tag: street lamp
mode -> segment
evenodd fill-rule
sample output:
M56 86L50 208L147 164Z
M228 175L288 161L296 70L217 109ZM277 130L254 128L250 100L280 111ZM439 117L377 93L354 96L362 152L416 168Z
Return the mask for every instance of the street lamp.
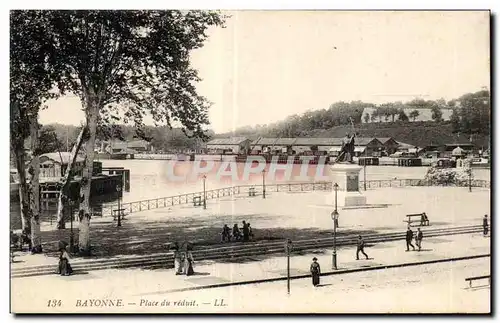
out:
M120 206L121 198L121 194L120 196L121 189L121 185L117 185L116 187L116 191L117 191L119 195L118 198L118 208L117 212L118 214L118 218L117 227L121 227L121 204Z
M334 184L335 198L335 209L331 214L331 215L333 222L334 227L333 238L333 242L332 263L332 269L337 270L337 263L336 242L336 232L338 225L338 220L339 214L337 208L337 195L338 187L339 187L337 183Z
M469 188L469 192L472 192L472 158L469 159L468 172L468 180Z
M206 209L206 175L203 175L203 208Z
M366 175L367 159L367 152L368 148L366 147L365 146L365 151L364 168L364 191L368 190L366 188Z
M266 197L265 179L265 175L266 171L264 169L262 172L263 193L263 199L267 198Z
M70 216L70 252L73 252L74 246L74 240L73 223L73 210L72 205L70 200L69 206Z

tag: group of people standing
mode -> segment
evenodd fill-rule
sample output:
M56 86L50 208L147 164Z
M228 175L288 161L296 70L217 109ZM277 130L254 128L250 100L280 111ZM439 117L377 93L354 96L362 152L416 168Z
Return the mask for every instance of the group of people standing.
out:
M221 234L221 242L230 242L231 240L236 241L249 241L254 235L250 224L245 221L242 221L242 226L241 231L236 222L231 230L226 223L224 225Z
M189 276L194 274L194 269L193 267L194 263L194 259L192 253L193 247L191 243L186 243L184 247L185 248L181 248L177 242L175 242L172 248L174 252L174 269L176 275L184 275Z

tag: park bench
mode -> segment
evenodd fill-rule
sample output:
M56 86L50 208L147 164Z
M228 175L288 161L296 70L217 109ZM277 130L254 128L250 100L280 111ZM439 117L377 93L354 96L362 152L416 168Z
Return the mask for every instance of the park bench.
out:
M201 196L196 196L194 197L193 198L193 204L196 208L196 206L200 206L202 205L202 201Z
M469 287L473 288L472 287L472 281L480 280L484 279L488 279L488 284L491 285L491 276L489 275L482 275L484 276L480 276L465 278L466 283L467 282L469 282Z
M92 213L92 217L102 217L103 215L102 210L93 210Z
M125 219L125 218L127 214L125 213L126 209L122 208L118 209L116 209L112 210L113 214L112 213L113 219L113 220L117 220L117 219L119 215L122 220Z
M430 224L430 222L426 214L424 213L420 213L416 214L410 214L406 215L407 219L402 222L407 222L410 227L413 223L418 223L419 226L429 226Z
M248 193L250 197L255 196L256 196L255 188L253 187L249 188L249 189Z

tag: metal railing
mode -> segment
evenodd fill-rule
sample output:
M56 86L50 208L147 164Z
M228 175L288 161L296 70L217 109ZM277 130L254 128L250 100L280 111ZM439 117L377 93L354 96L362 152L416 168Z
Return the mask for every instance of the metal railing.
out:
M201 191L199 192L189 193L166 197L123 203L121 203L121 208L125 209L128 213L135 213L150 210L171 207L178 205L194 204L194 198L199 196L202 200L205 192ZM266 193L279 192L291 192L330 191L333 189L332 182L300 182L296 183L287 183L269 184L265 186ZM437 185L426 180L420 179L394 179L392 180L372 180L366 181L367 185L367 189L398 187L439 186L460 187L468 187L470 182L466 181L451 185ZM255 184L253 185L242 185L210 190L205 191L206 200L210 200L233 196L251 197L250 191L251 187L256 196L262 195L263 184ZM477 188L490 188L490 182L485 180L472 180L471 186ZM102 206L102 212L103 216L112 215L112 210L118 207L114 204L110 204ZM363 187L365 181L360 181L359 188Z

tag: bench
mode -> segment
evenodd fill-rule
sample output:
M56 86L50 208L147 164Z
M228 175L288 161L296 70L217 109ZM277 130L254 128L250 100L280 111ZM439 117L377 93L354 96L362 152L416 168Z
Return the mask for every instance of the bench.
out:
M255 188L253 187L249 188L249 189L248 193L250 197L255 196L256 196Z
M409 219L403 221L403 222L407 222L410 227L413 223L418 223L420 227L421 226L429 226L430 224L430 222L427 216L424 211L424 213L413 214L409 214L405 216Z
M201 196L196 196L194 197L193 198L193 204L196 208L196 206L200 206L202 205L202 201Z
M469 287L473 288L472 287L472 281L480 280L484 279L488 279L488 284L491 285L491 276L489 275L482 275L484 276L480 276L465 278L466 283L467 282L469 282Z
M122 208L120 209L116 209L112 210L113 214L112 213L113 219L114 220L116 220L119 215L121 219L125 219L125 217L127 214L125 213L126 209Z
M103 217L102 210L94 210L91 212L92 216L93 217Z

